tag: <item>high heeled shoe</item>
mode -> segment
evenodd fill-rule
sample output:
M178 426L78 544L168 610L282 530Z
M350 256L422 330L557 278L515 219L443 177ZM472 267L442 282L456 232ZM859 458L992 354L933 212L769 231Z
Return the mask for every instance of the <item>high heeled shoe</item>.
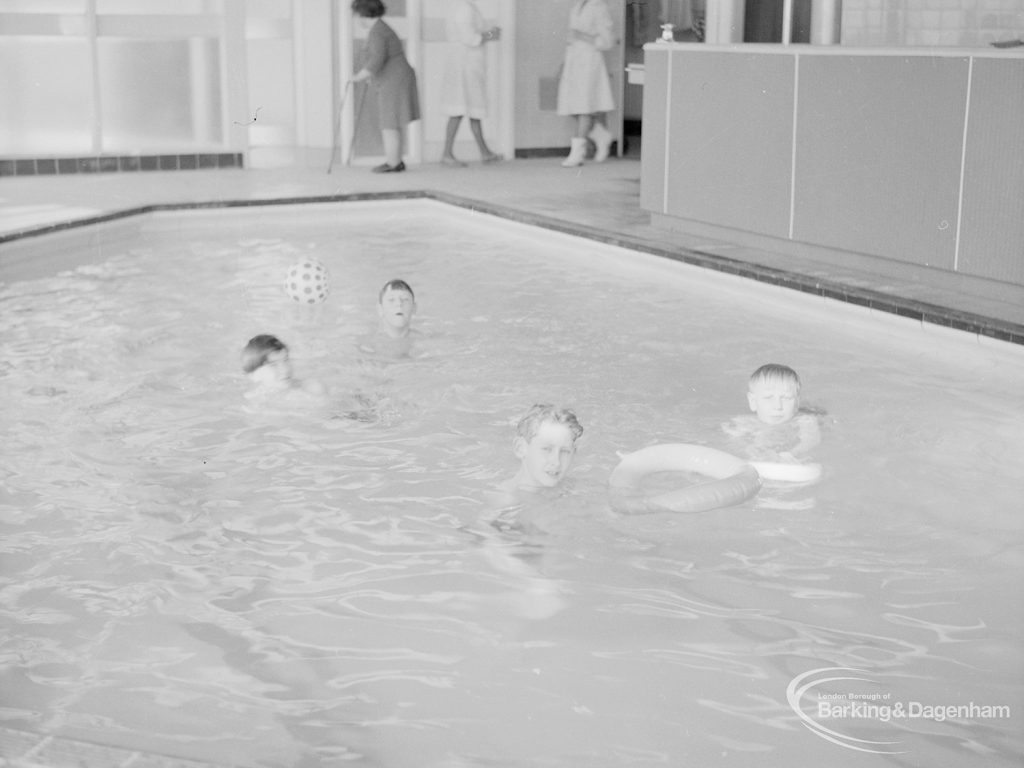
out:
M386 162L371 169L373 173L389 173L402 172L406 170L404 161L400 161L395 165L390 165Z

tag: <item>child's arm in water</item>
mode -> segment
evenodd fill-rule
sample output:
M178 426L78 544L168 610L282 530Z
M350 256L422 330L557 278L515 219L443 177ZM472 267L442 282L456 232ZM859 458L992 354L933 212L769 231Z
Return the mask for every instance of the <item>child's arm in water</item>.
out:
M777 459L786 462L799 463L807 460L812 452L821 442L821 436L818 416L810 413L800 413L792 421L784 425L780 425L776 429L785 427L785 439L774 442L767 440L769 453L774 452Z
M292 379L283 387L256 386L245 393L246 400L255 405L286 408L318 406L326 404L327 400L327 392L321 383L314 381L301 381Z
M821 433L819 416L812 413L802 413L797 416L798 428L798 442L790 452L795 457L805 457L821 443Z
M753 416L740 415L722 424L722 429L747 459L752 461L789 462L804 462L821 440L818 417L810 413L804 413L783 424L765 424Z
M741 438L750 436L753 432L753 425L756 425L756 419L750 416L743 415L734 417L721 425L723 432L731 438Z

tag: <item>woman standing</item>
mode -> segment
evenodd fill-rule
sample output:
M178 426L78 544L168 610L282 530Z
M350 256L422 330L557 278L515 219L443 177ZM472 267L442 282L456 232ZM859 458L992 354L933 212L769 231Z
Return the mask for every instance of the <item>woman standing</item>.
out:
M453 155L453 145L462 117L468 116L471 130L484 164L502 159L488 147L483 136L481 121L487 113L485 42L500 40L500 29L496 27L487 28L475 0L452 0L446 26L449 49L442 94L442 108L448 116L445 145L441 163L452 166L466 166Z
M562 162L562 166L578 166L584 162L588 136L594 141L596 148L595 161L602 162L607 159L613 137L605 125L606 113L615 108L607 69L603 54L615 44L612 21L606 0L575 0L570 12L568 39L558 91L557 114L575 117L576 125L569 156Z
M368 30L365 65L352 79L354 83L370 79L377 93L379 116L386 162L372 169L377 173L400 172L406 170L402 158L403 136L406 125L420 118L416 74L405 58L401 41L390 26L381 19L386 10L382 0L353 0L351 6L354 13L360 17Z

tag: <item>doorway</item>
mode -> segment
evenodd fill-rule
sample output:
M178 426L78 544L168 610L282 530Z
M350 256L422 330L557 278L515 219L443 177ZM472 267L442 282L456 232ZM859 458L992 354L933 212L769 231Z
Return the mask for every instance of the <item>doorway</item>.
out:
M673 41L678 42L703 42L705 0L628 0L625 5L623 26L624 34L624 65L642 64L644 60L643 46L662 37L662 24L673 24ZM643 98L643 84L631 83L628 78L624 81L622 98L623 112L623 156L637 158L640 154L642 130Z
M784 9L784 0L746 0L745 5L744 30L743 42L779 43L783 41ZM792 0L790 43L810 43L811 8L812 0Z

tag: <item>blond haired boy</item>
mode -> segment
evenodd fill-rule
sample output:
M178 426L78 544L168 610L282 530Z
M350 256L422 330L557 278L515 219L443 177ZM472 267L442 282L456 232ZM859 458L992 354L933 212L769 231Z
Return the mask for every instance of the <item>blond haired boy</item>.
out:
M767 461L802 461L821 441L819 418L820 414L811 410L801 410L801 380L795 370L785 365L770 363L759 367L750 376L748 382L747 402L752 415L738 416L723 424L723 430L729 435L745 442L745 451L749 459Z

